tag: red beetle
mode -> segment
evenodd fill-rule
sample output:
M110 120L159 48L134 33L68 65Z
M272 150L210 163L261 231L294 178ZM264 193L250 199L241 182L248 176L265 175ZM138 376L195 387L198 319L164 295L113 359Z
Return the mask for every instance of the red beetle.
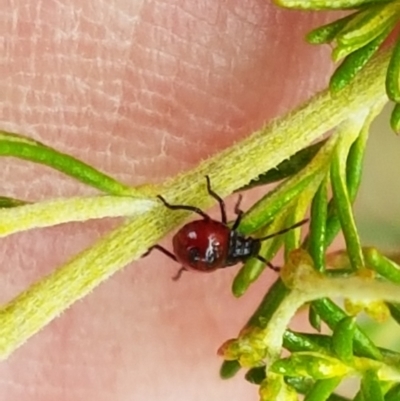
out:
M200 215L203 219L189 222L178 231L173 238L173 253L158 244L149 249L157 249L175 261L181 264L181 268L173 279L177 281L184 270L193 270L201 272L210 272L243 262L250 258L255 257L265 263L274 270L279 270L258 254L261 246L261 242L289 231L304 224L308 219L303 220L287 228L264 237L259 238L247 237L236 231L241 221L243 211L238 208L242 199L240 195L234 209L237 217L232 227L228 227L225 204L221 197L212 190L209 176L206 176L208 194L219 202L221 213L221 221L214 220L202 210L194 206L186 205L171 205L161 195L157 196L167 208L174 210L185 210L194 212Z

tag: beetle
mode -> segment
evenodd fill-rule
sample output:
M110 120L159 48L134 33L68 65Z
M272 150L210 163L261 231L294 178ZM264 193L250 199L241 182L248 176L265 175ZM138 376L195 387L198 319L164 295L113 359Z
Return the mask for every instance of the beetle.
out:
M303 220L289 227L261 238L246 236L237 231L243 215L240 205L242 198L240 194L234 210L237 217L232 226L228 226L225 203L219 195L212 190L209 176L207 174L206 178L208 194L218 202L221 215L221 221L213 219L201 209L192 205L171 204L161 195L156 196L168 209L190 211L200 215L202 219L190 222L183 226L173 237L173 253L159 245L153 246L146 255L154 249L157 249L182 266L172 280L178 280L183 271L213 272L218 269L235 265L254 257L266 264L275 271L280 271L258 253L262 242L274 237L285 233L306 223L308 219Z

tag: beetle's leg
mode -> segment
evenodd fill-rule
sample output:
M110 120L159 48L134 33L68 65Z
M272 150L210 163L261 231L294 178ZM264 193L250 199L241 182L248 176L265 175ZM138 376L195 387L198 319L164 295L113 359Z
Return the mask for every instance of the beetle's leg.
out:
M181 267L178 271L172 278L173 281L177 281L179 280L181 276L184 271L186 271L188 270L183 267Z
M227 220L225 203L221 197L215 192L212 190L211 185L210 179L208 175L206 175L207 187L207 188L209 195L216 199L219 204L221 213L221 219L222 223L226 225L227 224Z
M146 257L147 256L155 249L159 250L161 252L168 257L176 262L178 262L176 256L171 252L165 248L159 245L154 245L145 252L142 256L142 257Z
M232 231L235 231L238 227L239 226L244 212L240 209L240 204L242 200L242 196L240 193L239 196L234 208L234 211L236 215L237 213L237 217L232 227Z
M256 258L267 265L270 269L276 272L280 272L280 268L275 266L270 262L265 259L265 258L260 255L257 255Z
M194 206L188 205L173 205L167 202L161 195L157 195L157 198L160 199L167 208L173 210L185 210L190 211L196 213L200 215L204 218L206 219L210 219L209 215L202 211L201 209Z
M155 249L159 250L161 252L168 257L176 262L178 262L176 256L171 252L165 248L159 245L155 245L152 247L146 252L142 255L142 257L146 257L147 256ZM183 272L183 271L187 270L183 267L181 267L178 271L172 278L172 280L176 281L179 280Z

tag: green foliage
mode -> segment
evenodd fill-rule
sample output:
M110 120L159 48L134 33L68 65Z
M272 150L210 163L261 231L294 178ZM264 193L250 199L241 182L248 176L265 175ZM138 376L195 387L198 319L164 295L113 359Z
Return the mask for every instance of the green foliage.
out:
M26 204L29 203L22 200L17 199L3 196L0 196L0 208L8 208L12 207L21 206Z
M400 18L400 5L399 0L274 0L277 4L283 7L313 10L341 10L352 10L349 15L317 28L307 34L306 38L309 43L317 45L324 44L329 44L333 45L332 57L335 62L342 61L330 79L330 88L332 93L336 93L348 85L382 45L382 44L394 30ZM386 88L389 99L396 103L392 113L390 123L394 132L400 133L400 38L398 37L392 53L386 76Z
M301 150L288 159L283 161L279 165L265 173L260 175L255 179L251 180L250 183L240 188L236 192L242 192L249 189L268 184L280 181L294 175L307 166L316 155L322 146L327 142L326 138Z
M286 329L281 340L282 346L290 352L290 357L282 358L274 348L275 339L272 331L278 330L274 319L281 319L290 297L296 298L295 291L306 292L307 282L313 281L311 276L295 282L285 271L293 263L289 252L281 276L270 289L237 339L230 340L221 347L220 352L227 359L226 366L236 361L244 367L251 367L245 376L248 381L260 386L261 399L271 399L263 397L266 380L269 388L276 375L283 376L288 386L305 396L305 400L346 400L333 392L343 379L356 375L362 377L360 390L355 399L374 400L384 399L385 392L391 399L399 392L397 385L386 385L384 381L397 377L400 381L400 354L388 356L385 350L378 349L357 324L355 316L350 316L330 299L318 297L311 302L309 315L312 326L318 330L323 322L332 329L332 336L298 333ZM297 204L290 201L306 196L311 207L310 232L303 244L313 259L312 267L319 275L330 272L332 262L326 263L326 250L341 228L345 236L346 252L336 263L336 268L343 269L345 276L354 275L366 283L376 281L375 274L395 284L400 280L400 267L393 261L381 254L374 248L362 248L354 221L351 205L355 198L361 177L363 157L370 124L378 111L379 106L357 123L350 119L340 125L330 139L321 146L317 154L310 158L307 165L292 174L248 212L262 216L262 211L258 212L259 204L269 204L276 193L289 200L285 205L284 212L276 215L273 229L269 226L267 230L275 231L296 210ZM233 290L236 296L241 295L261 272L257 266L255 274L253 263L247 263L235 278ZM400 321L399 304L388 302L389 308L393 318ZM320 281L326 280L326 294L334 281L328 281L327 276ZM347 296L351 299L358 291L350 287ZM257 223L248 227L260 230L261 224ZM303 262L293 262L298 270ZM286 246L287 242L279 238L279 243ZM292 190L301 184L301 191ZM334 277L341 277L338 270ZM333 195L331 199L327 196L331 191ZM267 366L259 366L262 360ZM258 221L253 214L253 221Z
M147 196L167 192L180 203L196 203L202 207L211 203L203 194L199 202L199 189L206 173L222 190L221 195L276 181L276 187L266 194L247 211L238 230L245 235L266 236L304 219L309 209L310 229L307 237L302 240L300 227L263 243L260 255L270 261L282 248L285 262L275 283L269 289L237 338L226 341L218 352L224 359L220 372L222 378L229 379L243 368L248 369L245 379L258 386L261 400L297 400L300 393L308 401L344 401L349 400L334 392L342 381L353 376L361 377L360 388L353 400L397 400L400 394L400 353L378 347L357 323L357 313L351 314L332 300L338 297L361 303L363 308L372 312L380 306L372 301L386 302L392 317L400 323L400 266L374 248L362 248L352 210L361 179L364 153L371 123L384 105L383 81L365 88L367 93L358 94L357 90L348 89L368 67L369 61L394 26L400 13L399 3L394 1L331 0L281 0L280 5L308 9L357 9L352 14L315 30L307 36L313 44L334 43L333 58L344 60L332 78L329 93L318 96L289 117L291 125L284 122L272 124L270 136L264 128L242 145L237 145L224 155L205 162L195 171L187 173L169 186L154 189L132 188L72 157L26 137L0 131L0 155L16 157L50 167L105 193L118 196L109 200L116 208L124 195L138 204L125 213L130 217L136 212L136 220L129 221L18 298L3 307L0 325L0 356L5 357L70 305L88 293L103 280L138 257L172 228L183 221L184 215L173 215ZM392 117L392 127L400 126L400 101L398 77L400 46L396 43L388 64L383 61L376 64L382 71L388 65L386 87L391 98L397 102ZM234 296L241 297L261 275L267 266L259 260L253 259L244 264L233 281L232 290ZM300 333L287 328L291 319L303 305L309 307L309 323L318 333ZM10 210L32 210L27 202L1 196L0 203L3 227ZM329 247L341 230L344 236L346 249L333 255L329 253ZM267 155L260 144L267 135L272 147ZM53 289L68 287L59 303ZM13 324L15 314L23 322L16 335ZM37 227L43 226L42 216L31 213ZM288 147L271 162L269 156L274 157L284 143ZM41 212L46 218L50 207L45 203ZM328 334L319 334L323 325L332 331ZM100 209L100 203L107 197L100 196L94 205ZM72 218L72 212L67 209L62 212ZM320 139L328 131L330 136ZM103 209L110 213L108 204ZM27 230L31 223L24 223Z
M15 157L44 165L59 171L86 184L105 192L106 193L116 195L135 195L134 190L79 160L71 156L56 150L39 142L21 135L0 130L0 156L6 156Z
M334 352L338 358L345 362L351 363L353 359L353 343L355 328L355 319L352 317L345 317L337 324L333 332L332 339L332 347Z

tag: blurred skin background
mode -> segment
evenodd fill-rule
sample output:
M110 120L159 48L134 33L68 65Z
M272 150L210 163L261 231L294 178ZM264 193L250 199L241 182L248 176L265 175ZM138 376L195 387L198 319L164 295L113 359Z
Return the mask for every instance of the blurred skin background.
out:
M21 0L0 0L0 60L0 116L2 129L27 135L75 156L129 184L160 183L168 177L196 166L199 162L245 137L265 122L288 111L325 87L332 69L328 47L311 47L302 39L307 31L334 18L336 14L294 12L279 9L264 0L232 1L187 1L153 2L112 0L106 3L92 1L60 3L51 1L27 3ZM8 401L27 400L114 400L229 400L257 399L256 387L245 382L240 374L234 380L223 382L218 377L220 362L215 350L226 339L235 336L276 276L269 272L239 301L229 291L237 267L209 275L185 274L179 283L170 281L178 266L156 252L149 257L126 267L57 319L0 365L0 398ZM61 226L19 234L0 240L0 300L5 303L35 281L89 246L119 222L109 220ZM93 194L92 190L52 170L23 161L4 158L0 160L0 194L35 201L51 198ZM246 207L261 195L245 194ZM378 137L391 136L382 132Z

